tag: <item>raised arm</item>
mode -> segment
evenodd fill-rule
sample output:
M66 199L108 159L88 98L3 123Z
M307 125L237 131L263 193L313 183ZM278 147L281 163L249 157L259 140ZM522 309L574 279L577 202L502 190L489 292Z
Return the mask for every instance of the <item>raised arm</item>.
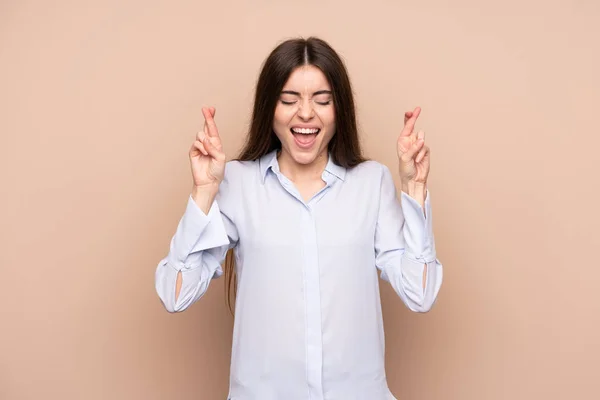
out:
M399 171L401 182L401 203L397 200L396 190L389 170L385 166L381 178L381 193L376 242L377 264L382 270L382 277L389 279L396 291L411 310L422 312L428 311L434 303L442 283L442 265L436 258L432 226L430 198L427 188L427 179L430 168L430 154L429 147L425 145L425 133L421 131L416 133L414 127L422 109L418 107L404 114L404 126L398 138L397 149L399 160Z
M428 312L435 302L442 283L443 272L442 265L436 257L435 241L433 236L430 197L428 192L423 207L413 198L403 191L399 200L396 193L396 189L388 167L382 166L380 201L376 228L375 245L376 265L381 271L381 278L389 282L407 307L411 310L417 312Z
M155 275L155 284L157 293L168 312L179 312L185 310L205 293L211 280L222 275L221 263L225 257L227 250L235 245L238 239L232 216L233 208L228 200L231 196L229 179L225 178L225 155L222 150L222 145L214 119L215 108L204 108L203 112L205 119L204 130L198 133L189 153L193 179L193 188L184 214L171 241L168 255L159 262Z

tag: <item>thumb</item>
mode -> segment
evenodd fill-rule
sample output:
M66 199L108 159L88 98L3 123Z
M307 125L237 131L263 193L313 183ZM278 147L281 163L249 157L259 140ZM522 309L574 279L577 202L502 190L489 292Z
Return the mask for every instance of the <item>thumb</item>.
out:
M413 159L418 152L420 151L424 144L424 139L420 139L413 143L413 144L409 150L401 156L402 161L407 162Z

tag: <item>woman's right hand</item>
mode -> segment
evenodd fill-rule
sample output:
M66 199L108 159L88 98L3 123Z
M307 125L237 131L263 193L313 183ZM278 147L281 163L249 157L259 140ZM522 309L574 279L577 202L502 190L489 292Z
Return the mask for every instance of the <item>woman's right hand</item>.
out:
M198 132L195 140L189 152L194 186L194 191L216 191L224 176L226 157L222 149L222 145L216 124L214 118L216 111L214 107L202 108L205 121L203 130Z
M222 150L222 146L218 131L214 120L214 116L216 111L214 107L202 109L205 120L204 129L198 133L189 153L193 179L192 197L200 209L207 215L218 192L219 186L224 176L226 157Z

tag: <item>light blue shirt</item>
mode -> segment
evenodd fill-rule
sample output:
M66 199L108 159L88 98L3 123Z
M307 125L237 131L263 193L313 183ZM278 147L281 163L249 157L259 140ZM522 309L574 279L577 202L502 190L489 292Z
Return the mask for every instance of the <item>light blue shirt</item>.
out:
M330 159L321 177L327 185L306 203L292 182L280 172L275 150L257 161L229 161L216 200L205 215L190 197L184 214L171 241L169 254L158 264L155 277L157 293L168 312L179 312L188 308L205 293L212 279L223 275L221 264L228 249L234 248L238 278L229 390L229 399L236 400L385 400L394 399L387 385L384 364L384 335L378 276L389 282L405 305L414 312L427 312L434 304L442 283L442 266L436 257L429 192L423 208L403 191L398 198L390 170L378 162L368 161L348 170L335 164ZM180 270L183 280L179 298L175 299L176 278ZM423 273L427 264L426 286L423 290Z

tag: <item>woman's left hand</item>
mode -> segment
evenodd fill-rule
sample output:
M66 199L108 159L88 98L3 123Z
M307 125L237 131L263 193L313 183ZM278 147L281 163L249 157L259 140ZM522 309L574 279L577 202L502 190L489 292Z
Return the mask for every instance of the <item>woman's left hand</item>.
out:
M421 111L421 107L416 107L414 111L409 111L405 113L404 120L404 127L397 141L397 148L399 160L399 169L402 185L416 184L420 186L425 185L428 177L430 166L430 149L425 143L425 134L423 131L415 132L414 127Z

